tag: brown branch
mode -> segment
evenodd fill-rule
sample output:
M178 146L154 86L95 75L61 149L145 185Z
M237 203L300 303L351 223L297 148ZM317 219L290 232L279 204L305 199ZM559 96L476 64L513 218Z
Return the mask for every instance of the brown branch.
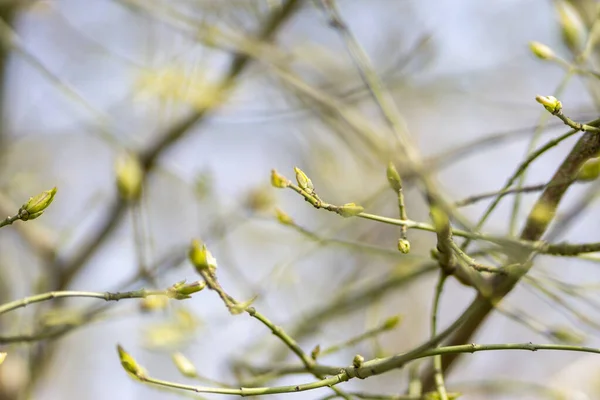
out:
M523 230L519 239L534 241L539 240L543 236L554 217L559 204L567 190L575 180L579 170L586 161L596 156L600 151L600 134L586 132L575 145L556 172L530 212ZM515 255L515 259L521 266L510 271L508 275L499 275L492 278L494 291L491 297L477 296L471 305L475 310L469 320L452 335L448 341L447 345L454 345L468 343L472 340L472 337L493 309L493 304L499 301L512 290L531 267L530 263L524 262L532 257L534 253L526 251ZM434 386L432 368L428 368L421 379L425 389L430 391ZM455 353L443 358L443 370L447 371L458 357ZM596 122L594 126L600 125Z

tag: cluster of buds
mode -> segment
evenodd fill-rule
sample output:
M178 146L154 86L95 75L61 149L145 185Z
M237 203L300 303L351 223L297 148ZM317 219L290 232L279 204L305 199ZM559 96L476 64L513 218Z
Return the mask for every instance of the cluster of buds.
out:
M341 206L335 206L324 203L322 201L316 193L312 180L299 167L294 167L295 175L298 186L295 190L300 192L308 202L317 208L324 208L335 212L344 217L351 217L356 216L365 211L363 207L354 203L347 203ZM277 188L286 188L293 184L285 177L275 170L271 170L271 185ZM279 222L285 225L294 225L293 219L280 210L276 210L276 215Z

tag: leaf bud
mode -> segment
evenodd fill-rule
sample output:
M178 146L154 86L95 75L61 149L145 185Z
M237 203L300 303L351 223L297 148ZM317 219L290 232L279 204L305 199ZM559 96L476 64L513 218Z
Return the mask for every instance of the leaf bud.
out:
M347 203L339 207L337 211L340 215L344 217L351 217L356 216L363 212L364 208L361 206L354 203Z

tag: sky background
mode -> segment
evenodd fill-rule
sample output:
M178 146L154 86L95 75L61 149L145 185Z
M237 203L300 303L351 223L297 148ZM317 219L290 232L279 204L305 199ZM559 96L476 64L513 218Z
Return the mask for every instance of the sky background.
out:
M185 33L190 27L161 8L169 6L197 21L251 31L256 19L248 15L250 6L266 15L268 1L201 1L149 2L154 17L125 6L126 1L39 1L22 12L16 24L19 45L41 64L16 51L10 61L7 88L7 140L1 150L0 190L15 202L55 185L60 189L55 202L42 218L35 221L60 248L60 255L70 255L105 214L108 202L116 196L113 165L121 148L141 149L190 109L188 105L159 99L167 87L179 85L201 92L222 73L229 54L197 44ZM433 235L409 231L414 258L374 256L335 246L319 246L275 222L268 211L248 219L243 203L249 192L268 185L272 167L291 178L294 166L301 166L333 203L358 202L385 185L385 160L370 156L367 149L347 147L319 118L307 103L299 100L264 65L256 64L247 73L230 100L161 157L160 166L146 189L144 222L150 231L148 258L153 261L201 236L218 259L221 284L241 300L257 295L256 307L286 329L350 285L387 279L435 245ZM552 95L565 75L563 69L532 57L527 42L543 42L568 59L552 2L539 0L490 2L459 0L340 0L340 12L388 84L408 127L411 142L428 158L476 139L523 128L522 137L476 151L440 171L435 178L449 199L457 200L476 193L498 190L525 155L533 130L546 111L535 102L536 94ZM35 397L40 399L171 398L178 397L131 381L119 366L115 348L119 342L157 377L184 382L170 361L169 351L147 348L148 332L176 317L176 312L140 315L135 301L116 305L110 319L89 325L61 339L57 353ZM231 360L248 358L259 363L282 346L262 327L244 315L231 317L216 295L205 292L179 305L194 314L194 330L178 348L194 361L201 374L223 380L231 379ZM325 16L308 1L277 36L277 45L299 62L305 81L336 95L358 90L358 95L344 97L346 103L377 124L383 124L338 36L326 23ZM378 340L386 355L401 352L421 342L428 334L429 311L436 277L432 274L368 307L328 323L301 342L305 350L344 340L398 313L404 316L401 327ZM494 352L465 356L447 384L485 379L519 379L587 389L582 370L599 371L600 361L574 353ZM332 236L395 248L398 231L369 221L344 219L314 209L290 191L265 190L302 226ZM115 234L92 259L71 287L82 290L110 291L137 270L130 214ZM33 293L42 264L4 228L0 234L0 259L11 280L15 299ZM549 326L568 325L588 334L587 346L600 346L596 331L577 322L524 284L506 299L506 306L521 309ZM501 315L494 314L475 338L480 343L547 342L546 338ZM600 273L592 262L542 257L535 270L574 283L597 283ZM560 97L567 115L581 121L592 120L596 113L588 88L575 76ZM440 317L442 327L452 322L472 299L473 293L452 280L444 294ZM529 184L546 182L575 141L569 139L535 163L526 177ZM598 232L595 204L581 218L555 239L576 242L593 242ZM344 385L355 390L400 393L406 370ZM505 234L513 201L504 201L485 226L485 232ZM348 365L356 352L373 358L372 341L323 359L327 364ZM427 222L427 208L415 187L407 189L407 205L410 218ZM183 279L199 279L186 262L159 279L164 287ZM372 207L395 217L395 197L386 193ZM194 194L195 181L209 175L213 190L201 200ZM589 188L581 184L569 192L560 210L568 210ZM475 221L488 204L484 202L464 209L465 215ZM537 195L525 195L518 220L523 221ZM328 389L290 396L310 399L327 396ZM544 131L541 143L566 131L560 127ZM214 220L233 228L223 241ZM12 333L31 329L31 322L22 317ZM310 381L309 376L281 379L277 384ZM14 374L20 367L18 357L7 358ZM81 307L95 303L79 300L65 304ZM64 87L48 78L58 76ZM467 392L465 399L482 398Z

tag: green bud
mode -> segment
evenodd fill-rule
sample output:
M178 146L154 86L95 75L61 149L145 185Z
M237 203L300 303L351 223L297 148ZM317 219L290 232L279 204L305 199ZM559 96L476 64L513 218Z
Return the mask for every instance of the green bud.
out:
M558 341L561 342L576 345L582 345L585 341L585 336L582 334L573 330L568 327L561 326L557 326L549 330L548 334Z
M25 221L34 219L42 215L45 210L52 202L54 198L57 191L56 186L52 189L44 192L34 197L31 197L27 203L23 204L19 210L19 216L21 220Z
M383 329L387 330L391 330L393 329L401 322L402 318L400 315L398 315L390 317L384 321L383 325Z
M553 114L555 114L561 111L562 109L562 104L558 99L553 96L543 96L539 95L537 96L536 97L536 101L544 106L547 111Z
M259 187L252 190L250 190L246 196L244 203L247 209L252 212L259 212L264 211L270 208L274 204L273 192L267 188L263 187Z
M529 47L531 52L538 58L543 60L547 60L555 58L555 55L552 49L546 45L538 42L533 41L529 43Z
M134 358L129 354L119 345L117 347L119 357L121 364L127 373L138 379L142 379L146 376L144 369L138 365Z
M312 194L314 191L314 187L312 182L308 177L303 171L296 167L294 167L294 170L296 174L296 179L299 187L307 192L307 193Z
M118 157L115 165L116 181L119 193L124 200L135 200L141 195L144 173L142 167L138 158L134 155L130 153L123 153Z
M386 171L387 179L391 188L396 192L399 192L402 188L402 181L400 176L396 168L392 162L389 162Z
M311 358L314 360L316 360L318 357L321 351L320 345L316 345L311 352Z
M0 365L2 365L2 364L5 360L7 356L7 353L3 352L0 352Z
M538 202L533 208L530 213L529 218L541 224L546 224L550 222L554 217L555 213L555 209L551 206L544 202Z
M177 351L177 353L172 354L172 360L175 365L181 374L187 377L193 378L197 377L197 372L196 368L190 360L181 353Z
M188 255L191 262L194 266L198 272L202 270L211 269L217 269L217 264L216 260L208 250L205 245L198 240L194 238L190 247Z
M404 254L408 254L410 251L410 242L406 239L402 238L398 240L398 242L397 246L399 251Z
M353 358L353 364L354 368L359 368L363 365L364 361L364 357L358 354Z
M275 210L277 220L282 224L285 225L294 226L295 224L294 220L286 213L277 207Z
M282 175L280 175L275 169L271 169L271 183L273 187L278 188L286 188L290 185L290 181Z
M442 209L436 206L432 206L430 212L431 217L436 231L437 233L443 232L448 229L450 224L448 216Z
M198 292L202 290L206 287L206 283L203 281L198 281L188 284L184 283L187 282L184 280L176 283L168 289L168 296L175 299L180 300L191 298L191 295Z
M576 180L581 182L592 181L598 178L600 174L600 158L596 158L587 161L580 169L577 175Z
M364 208L361 206L357 205L354 203L346 203L337 209L337 211L341 216L346 217L351 217L356 216L363 212Z
M573 5L566 1L558 0L555 3L564 42L571 51L575 54L580 53L583 47L583 44L587 35L587 30L584 22L577 10Z

